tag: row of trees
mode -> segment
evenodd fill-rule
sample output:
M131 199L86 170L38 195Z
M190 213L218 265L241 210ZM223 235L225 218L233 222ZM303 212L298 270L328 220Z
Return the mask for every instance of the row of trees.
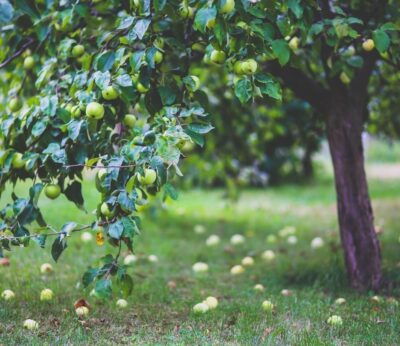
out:
M62 1L0 0L1 39L0 64L3 80L0 85L4 101L0 107L3 148L1 156L1 186L27 179L33 182L28 196L12 195L13 201L0 212L0 253L14 245L27 245L32 238L43 247L48 236L56 235L51 249L55 261L66 247L69 234L81 229L73 222L67 222L59 232L51 233L39 209L38 200L43 189L50 199L62 192L80 208L85 207L81 192L82 171L85 167L98 170L97 185L101 195L94 223L83 227L96 230L100 239L104 234L117 249L116 255L106 256L98 268L91 268L84 276L85 286L96 280L96 291L105 298L111 294L112 276L129 288L132 280L118 260L123 243L132 250L132 240L137 233L139 222L138 214L150 196L161 192L174 199L177 195L169 180L181 172L178 166L183 148L188 141L204 146L204 136L213 129L211 111L227 103L218 95L230 89L239 102L255 110L250 113L256 118L274 108L264 98L287 101L296 100L311 107L309 115L298 124L305 139L324 123L334 165L340 230L350 282L355 289L381 289L383 284L379 245L374 229L373 216L365 173L361 135L368 118L370 90L380 90L381 82L385 82L387 93L394 89L396 78L390 78L392 68L397 74L399 63L399 10L397 1L265 0L198 0L170 1L160 0L102 1L66 0ZM207 94L207 85L201 86L199 68L208 73L216 68L231 76L221 90ZM249 112L234 111L231 120L215 121L219 129L248 123ZM221 104L207 108L215 92ZM210 90L215 89L211 78L203 78ZM293 124L282 119L278 124L286 129ZM257 131L264 132L267 145L269 129L261 127ZM388 76L370 83L371 75ZM290 118L290 108L286 104L282 113ZM214 145L219 148L226 144L218 138ZM249 141L239 136L242 149Z

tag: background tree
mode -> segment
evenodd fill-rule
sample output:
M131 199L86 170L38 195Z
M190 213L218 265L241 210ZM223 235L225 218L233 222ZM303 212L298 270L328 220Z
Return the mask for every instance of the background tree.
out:
M174 199L176 192L168 181L179 169L180 150L188 140L204 145L203 135L212 129L203 106L207 97L192 70L203 58L203 69L214 63L236 75L229 84L240 102L247 103L265 95L277 100L283 99L280 81L300 99L308 102L325 123L335 171L339 221L347 268L352 286L358 289L380 289L383 283L380 261L380 250L374 229L373 216L365 173L361 136L367 118L368 86L370 74L379 69L377 62L398 65L398 1L267 1L248 0L192 1L135 0L128 2L112 1L39 1L20 0L13 3L4 0L0 3L1 39L0 65L5 82L0 85L8 107L2 106L1 134L3 141L1 185L27 179L33 182L28 198L12 195L14 202L1 211L1 247L8 250L11 245L27 245L31 238L43 246L48 233L39 234L41 229L53 230L43 219L37 203L42 189L50 199L62 193L83 209L81 190L82 171L85 167L98 169L96 185L102 194L93 224L81 227L70 221L56 234L51 253L56 260L67 245L67 235L88 226L97 231L99 245L105 235L117 248L117 254L106 256L99 267L90 269L84 276L85 286L96 280L96 291L105 298L111 294L111 277L115 276L128 292L132 280L118 261L123 242L132 250L132 239L137 232L139 221L137 213L144 208L149 197L161 191ZM30 226L35 221L40 227Z

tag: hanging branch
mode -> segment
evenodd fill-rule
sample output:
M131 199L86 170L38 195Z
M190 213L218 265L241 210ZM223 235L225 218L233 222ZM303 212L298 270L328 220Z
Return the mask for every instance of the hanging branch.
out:
M35 40L31 38L29 38L29 40L21 46L21 48L12 55L5 60L0 64L0 69L8 65L9 64L15 59L24 53L26 49L33 45L35 42Z

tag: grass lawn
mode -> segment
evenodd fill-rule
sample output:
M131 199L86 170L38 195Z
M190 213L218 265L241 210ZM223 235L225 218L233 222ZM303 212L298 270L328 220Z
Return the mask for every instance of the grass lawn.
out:
M332 180L327 179L305 186L288 186L243 192L238 204L230 205L222 198L223 191L196 191L181 193L180 199L165 210L149 212L144 218L142 232L135 245L138 262L130 269L135 281L133 293L128 299L129 307L120 311L114 306L118 297L108 302L97 302L78 284L85 269L103 254L115 250L105 246L99 247L94 243L82 243L80 235L75 233L58 263L54 265L50 256L49 241L45 251L33 244L27 249L17 248L10 255L11 267L0 267L0 291L10 288L17 293L14 301L0 301L0 345L104 345L119 344L256 345L260 344L287 345L398 345L400 332L400 308L382 296L382 302L371 301L372 294L358 295L347 288L337 230ZM376 223L385 229L381 235L385 275L396 283L400 282L400 246L398 239L400 232L400 181L371 181L371 193L374 200ZM58 227L71 220L87 224L93 217L78 210L63 198L50 202L43 197L41 203L48 221ZM219 307L202 315L194 315L191 307L211 295L219 298ZM73 302L80 297L87 297L92 307L89 318L80 321L74 314ZM255 264L240 275L232 276L229 269L246 256L254 256ZM84 186L88 209L93 210L99 196L91 183ZM296 227L297 244L291 244L277 233L289 224ZM44 288L51 288L55 293L55 299L48 303L39 302L39 293ZM209 272L200 276L193 273L192 266L198 260L209 264ZM24 331L21 324L29 317L39 322L39 330L34 332ZM52 262L55 270L51 276L41 276L39 269L43 262ZM343 326L334 328L326 323L328 317L336 314L343 318ZM237 232L247 237L244 244L233 246L228 239ZM205 240L211 234L220 235L221 243L214 247L206 247ZM272 315L260 309L264 299L270 299L276 306ZM323 237L325 244L322 248L311 250L310 243L315 236ZM274 250L277 258L269 263L261 258L261 253L268 249ZM193 231L195 224L205 225L206 233L199 235ZM269 234L277 234L277 244L268 244L265 239ZM333 304L337 297L344 297L348 303L337 307ZM157 254L159 261L153 264L146 259L149 254ZM264 292L255 292L253 286L260 283L266 287ZM399 297L400 291L395 285L389 296ZM281 289L289 289L294 293L289 296L282 296ZM18 186L17 191L22 195L25 186Z

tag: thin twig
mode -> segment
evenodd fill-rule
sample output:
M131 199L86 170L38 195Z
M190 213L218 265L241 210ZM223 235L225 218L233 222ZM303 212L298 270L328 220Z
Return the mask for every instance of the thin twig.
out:
M22 238L33 238L41 236L55 236L67 233L63 231L56 232L49 224L46 228L53 230L53 233L48 233L32 234L24 236L19 237L13 236L12 237L4 236L0 237L0 241L5 240L18 240ZM70 233L80 232L80 231L91 228L93 226L89 225L85 225L81 227L76 229L73 229ZM98 224L100 225L98 226L102 226L109 223L107 222L102 222Z
M131 168L136 166L135 164L127 165L118 165L102 166L96 165L96 166L84 164L73 164L69 165L64 165L63 167L67 168L80 167L85 167L94 169L95 168L116 168Z

